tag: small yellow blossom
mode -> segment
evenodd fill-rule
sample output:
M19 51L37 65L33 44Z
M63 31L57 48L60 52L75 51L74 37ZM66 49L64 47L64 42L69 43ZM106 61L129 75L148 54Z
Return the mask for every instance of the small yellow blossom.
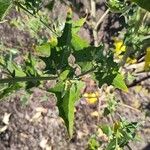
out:
M145 61L144 70L148 71L150 68L150 48L149 46L146 50L146 51Z
M97 92L93 92L95 93L84 93L83 96L86 100L88 104L93 104L97 102L98 101L99 93Z
M121 60L123 57L122 51L123 52L127 51L126 50L126 46L123 41L124 40L118 39L115 37L112 39L114 40L114 44L115 48L114 55L117 60ZM133 64L137 62L137 60L135 59L129 58L128 57L126 62L129 64Z
M118 55L119 55L126 50L126 46L124 45L123 40L117 39L118 38L113 38L114 42L115 50L115 54Z

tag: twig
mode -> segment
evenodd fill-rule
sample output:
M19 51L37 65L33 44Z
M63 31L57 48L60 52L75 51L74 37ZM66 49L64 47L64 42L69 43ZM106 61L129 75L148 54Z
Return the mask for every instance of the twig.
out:
M97 30L98 30L99 25L101 24L108 13L109 13L110 9L108 8L101 17L96 24L94 29Z
M95 20L94 19L97 19L95 18L96 16L96 0L91 0L91 16L93 17L94 22Z
M125 64L125 68L129 70L130 69L138 69L139 71L139 68L144 68L144 62L140 62L140 63L133 64L126 66Z
M93 31L92 29L94 40L94 46L97 47L98 47L98 38L97 29L96 31L94 27L96 24L96 0L91 0L91 13L92 19Z
M133 150L132 149L129 144L125 145L127 146L129 150Z
M76 76L76 78L80 78L85 75L94 71L99 67L97 66L93 68L80 74Z
M103 21L106 16L109 12L110 9L108 8L100 18L97 23L96 20L96 0L91 0L91 9L92 23L92 29L94 40L94 46L97 47L98 47L99 43L98 42L98 30L99 26Z
M125 107L126 107L135 111L140 112L141 112L141 111L131 106L127 105L123 103L118 103L118 105Z
M135 77L144 76L149 76L150 74L150 72L142 72L138 73L135 73L134 75Z
M132 47L129 47L127 46L125 53L123 56L122 61L121 59L120 66L123 67L124 66L127 60L127 59L132 52Z
M150 78L150 74L148 75L147 76L142 78L138 80L134 80L133 83L129 84L128 87L131 87L136 86L136 85L141 83L141 82L146 80Z
M105 99L105 95L104 90L105 85L104 84L101 86L101 90L100 88L99 91L100 96L98 98L98 108L97 109L98 113L98 117L97 120L99 124L100 118L100 111L104 108L108 106L106 105L102 105L102 100Z

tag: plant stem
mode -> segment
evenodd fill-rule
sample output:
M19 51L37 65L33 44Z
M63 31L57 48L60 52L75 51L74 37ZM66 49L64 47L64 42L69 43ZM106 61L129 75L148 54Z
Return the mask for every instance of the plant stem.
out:
M150 74L148 74L148 75L138 80L135 80L130 84L127 86L130 87L136 86L136 85L141 83L141 82L146 80L150 78Z
M92 29L94 40L94 46L97 47L98 47L98 43L99 45L98 40L98 29L99 25L103 22L104 18L106 17L110 10L109 7L100 18L97 23L96 20L96 0L91 0L91 11L92 21L93 29Z
M127 145L126 145L129 150L133 150L132 149L128 143Z
M125 63L126 63L127 59L133 51L132 52L133 48L128 46L127 47L125 53L123 56L122 61L121 59L120 66L123 67L124 67Z
M138 112L142 112L141 111L131 106L127 105L123 103L118 103L119 105L133 110Z
M58 76L54 76L50 77L20 77L8 78L0 79L0 84L5 83L12 83L21 82L34 81L38 81L49 80L53 80L58 78Z
M76 78L80 78L85 75L94 71L99 67L97 66L95 66L95 67L87 71L80 74L76 76Z
M98 38L97 29L96 31L94 27L96 24L96 0L91 0L91 13L92 19L93 31L92 29L94 40L94 46L97 47L98 47Z
M98 30L99 25L101 24L108 13L109 13L110 9L108 8L101 17L96 24L94 29L97 30Z

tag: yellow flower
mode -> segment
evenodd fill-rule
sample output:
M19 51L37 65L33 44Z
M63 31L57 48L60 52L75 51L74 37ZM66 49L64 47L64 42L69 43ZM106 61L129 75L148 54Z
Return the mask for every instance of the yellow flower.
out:
M126 50L126 46L124 45L123 40L117 39L118 38L113 38L114 42L115 50L115 54L118 55L119 55Z
M127 51L126 50L126 46L123 42L123 40L118 39L115 37L113 38L114 42L115 50L114 55L117 60L121 60L123 57L122 51L123 52ZM135 59L129 58L128 57L126 62L129 64L133 64L137 62L137 60Z
M97 92L93 92L95 93L84 93L83 96L86 100L88 104L93 104L97 102L98 101L99 93Z
M146 51L145 61L144 70L148 71L150 68L150 48L149 46L146 50Z

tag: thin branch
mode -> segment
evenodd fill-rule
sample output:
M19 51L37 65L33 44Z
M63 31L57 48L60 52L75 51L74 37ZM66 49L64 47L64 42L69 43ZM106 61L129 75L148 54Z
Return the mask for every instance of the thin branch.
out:
M132 52L132 49L134 48L127 46L125 53L123 56L122 60L120 62L120 66L123 67L124 66L126 62L128 57L129 57Z
M144 62L141 62L139 63L127 65L125 65L125 68L129 70L130 69L134 69L139 70L139 68L143 68L142 69L144 68Z
M136 85L141 83L141 82L146 80L150 78L150 74L138 80L134 80L133 83L129 84L128 87L131 87L136 86Z
M104 18L106 17L110 10L109 8L108 8L101 17L96 24L94 29L97 30L98 30L99 25L103 22Z
M91 11L92 21L93 29L92 29L94 40L94 46L97 47L98 47L98 36L97 29L96 31L94 27L96 24L96 0L91 0Z
M141 111L131 106L127 105L123 103L117 103L121 106L126 107L135 111L140 112L141 112Z
M94 71L99 67L97 66L87 71L80 74L76 76L76 78L80 78L85 75Z
M5 83L12 83L21 82L34 81L38 81L49 80L53 80L58 78L58 76L54 76L50 77L20 77L8 78L0 79L0 84Z
M128 143L127 145L126 145L129 150L133 150L132 149Z
M96 0L91 0L91 16L94 18L92 19L97 19L95 18L96 16ZM94 21L95 21L96 20L94 20Z

